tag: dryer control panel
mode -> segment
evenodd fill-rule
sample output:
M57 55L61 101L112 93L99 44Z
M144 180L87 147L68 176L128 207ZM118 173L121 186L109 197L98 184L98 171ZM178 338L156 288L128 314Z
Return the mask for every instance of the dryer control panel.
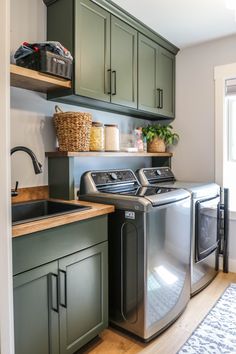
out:
M169 181L175 181L175 178L173 173L169 167L159 167L154 168L150 168L144 169L142 171L145 177L149 183L155 183Z

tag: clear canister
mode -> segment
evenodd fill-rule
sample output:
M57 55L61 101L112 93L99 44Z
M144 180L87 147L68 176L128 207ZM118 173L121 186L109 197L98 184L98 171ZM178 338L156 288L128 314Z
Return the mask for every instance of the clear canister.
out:
M105 127L105 151L118 151L120 150L120 146L119 131L118 125L112 124L106 124Z
M104 151L105 147L104 145L105 141L104 136L104 126L102 123L98 122L92 122L92 125L90 135L90 151Z

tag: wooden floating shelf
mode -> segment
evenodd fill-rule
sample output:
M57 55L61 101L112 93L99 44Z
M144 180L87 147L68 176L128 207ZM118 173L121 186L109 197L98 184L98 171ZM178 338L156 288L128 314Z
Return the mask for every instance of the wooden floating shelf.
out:
M173 153L164 152L166 153L155 153L135 152L121 152L123 151L117 152L62 152L57 151L53 152L46 152L46 156L49 157L171 157Z
M25 89L45 93L59 89L66 89L64 88L71 89L71 81L66 79L60 78L50 75L44 74L34 70L32 70L15 65L11 64L10 67L10 72L11 86Z

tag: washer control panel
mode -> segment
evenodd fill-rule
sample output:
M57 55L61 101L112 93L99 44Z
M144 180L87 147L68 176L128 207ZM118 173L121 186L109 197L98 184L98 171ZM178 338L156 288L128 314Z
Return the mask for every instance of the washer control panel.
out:
M96 186L98 186L110 184L117 184L124 183L137 182L136 176L134 174L131 170L112 170L110 171L106 171L92 172L91 176Z

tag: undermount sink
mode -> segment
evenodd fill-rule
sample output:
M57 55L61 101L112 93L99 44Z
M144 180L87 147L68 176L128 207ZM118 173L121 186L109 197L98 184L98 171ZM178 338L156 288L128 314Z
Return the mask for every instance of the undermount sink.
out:
M72 204L47 200L38 200L36 201L25 202L14 204L12 206L12 224L14 225L33 221L47 218L64 214L76 212L86 210L92 207L76 204Z

